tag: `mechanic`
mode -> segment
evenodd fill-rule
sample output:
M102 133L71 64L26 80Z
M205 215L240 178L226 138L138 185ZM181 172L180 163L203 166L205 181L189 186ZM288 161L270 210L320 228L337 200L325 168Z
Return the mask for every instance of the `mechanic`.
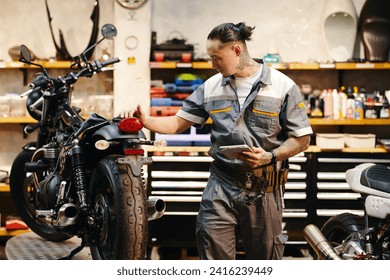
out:
M217 26L208 34L206 47L213 66L219 73L209 78L185 100L182 108L175 116L159 117L146 116L140 106L129 111L120 113L122 117L137 116L143 121L145 128L158 133L173 134L183 132L191 126L203 126L208 118L212 119L211 136L212 145L208 154L215 160L211 163L209 180L203 193L197 218L196 231L198 248L201 259L235 259L238 240L242 239L246 259L281 259L288 236L282 232L283 193L288 171L288 159L308 148L312 131L299 88L291 79L279 71L269 67L260 60L252 59L248 51L246 42L251 39L254 27L247 26L243 21L237 24L224 23ZM235 154L235 158L228 158L221 152L220 146L246 144L253 150Z

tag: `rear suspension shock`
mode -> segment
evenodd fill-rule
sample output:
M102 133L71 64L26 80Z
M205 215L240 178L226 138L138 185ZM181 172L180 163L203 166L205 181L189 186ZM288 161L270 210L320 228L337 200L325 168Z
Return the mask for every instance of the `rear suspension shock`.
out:
M73 179L76 186L77 193L80 205L81 210L86 210L88 207L87 199L86 184L86 177L84 163L83 153L83 149L79 146L76 144L77 145L72 148L69 150L71 160L73 172Z

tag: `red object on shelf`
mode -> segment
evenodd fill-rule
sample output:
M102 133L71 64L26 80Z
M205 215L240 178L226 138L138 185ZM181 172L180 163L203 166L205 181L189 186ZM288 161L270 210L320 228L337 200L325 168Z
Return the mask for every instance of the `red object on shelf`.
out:
M7 220L5 223L5 226L6 230L13 230L24 229L28 229L28 227L23 221L15 219L11 220Z
M150 91L152 95L153 94L161 94L166 93L165 88L166 87L151 87Z

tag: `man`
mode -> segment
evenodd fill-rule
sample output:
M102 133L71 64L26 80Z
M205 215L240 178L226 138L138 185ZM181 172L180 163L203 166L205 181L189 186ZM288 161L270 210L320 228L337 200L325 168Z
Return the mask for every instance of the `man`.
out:
M194 125L202 126L209 117L212 121L211 136L212 146L208 153L214 160L211 165L208 183L203 193L196 228L197 243L201 259L234 259L236 255L236 244L239 237L242 241L247 259L282 259L287 236L282 231L283 191L287 176L288 158L306 150L309 145L312 132L299 89L293 81L280 72L265 65L260 61L252 59L247 50L246 41L250 40L254 28L242 23L225 23L215 27L207 37L207 51L213 66L219 73L210 78L186 99L182 108L175 116L163 117L147 117L139 106L134 110L122 114L122 117L137 115L143 122L146 128L154 132L170 134L179 133ZM230 159L221 152L220 146L246 144L251 147L253 151L246 151L236 154L236 158Z

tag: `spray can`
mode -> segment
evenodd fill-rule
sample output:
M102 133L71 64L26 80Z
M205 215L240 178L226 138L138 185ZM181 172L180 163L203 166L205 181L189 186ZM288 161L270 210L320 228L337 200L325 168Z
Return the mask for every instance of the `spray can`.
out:
M355 98L355 119L360 120L364 119L364 102L361 96L360 95Z

